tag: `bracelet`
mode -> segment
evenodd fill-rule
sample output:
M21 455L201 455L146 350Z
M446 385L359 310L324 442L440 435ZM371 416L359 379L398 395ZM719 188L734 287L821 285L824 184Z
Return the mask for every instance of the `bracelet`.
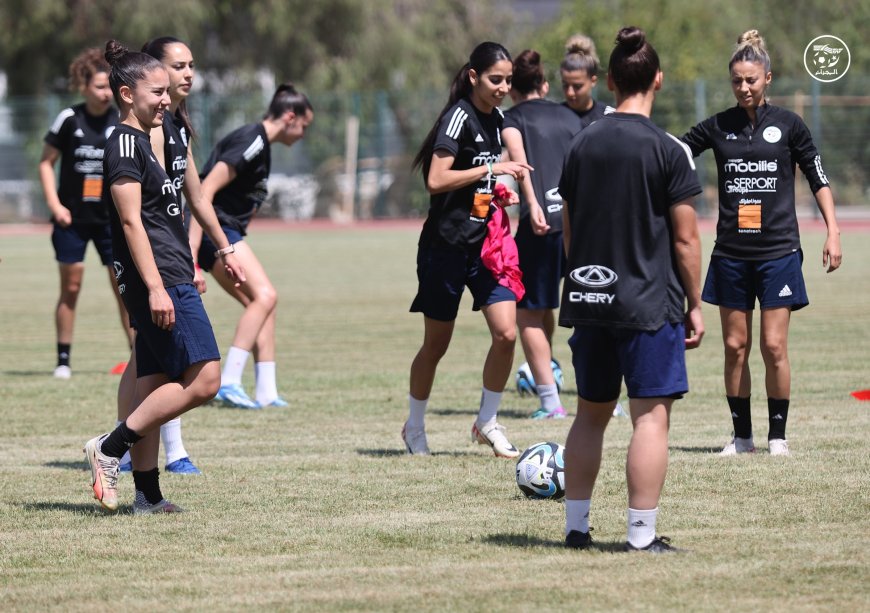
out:
M194 263L195 270L199 271L203 271L202 270L201 266L197 263Z
M216 258L224 256L231 253L235 253L235 249L233 243L224 248L219 249L214 252L214 257Z
M487 166L489 174L491 175L494 173L493 168L493 163L491 162L487 162Z

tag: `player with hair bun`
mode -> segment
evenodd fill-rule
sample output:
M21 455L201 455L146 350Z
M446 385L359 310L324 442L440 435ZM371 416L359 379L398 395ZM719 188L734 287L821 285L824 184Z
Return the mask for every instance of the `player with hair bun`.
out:
M482 311L491 335L491 344L483 369L483 385L478 415L472 427L472 442L488 445L498 457L514 458L520 452L509 442L496 418L502 393L511 368L516 335L516 303L523 291L512 237L498 220L507 221L493 199L497 191L496 176L507 175L521 182L532 168L526 163L502 160L501 132L503 116L498 108L511 89L513 65L509 52L496 42L480 42L453 80L448 101L415 157L413 167L421 168L431 205L418 242L417 265L418 291L410 310L424 314L424 340L410 367L409 414L401 435L409 454L426 455L430 454L425 429L425 413L439 362L449 347L462 294L467 285L474 298L473 309ZM509 190L508 202L497 201L501 204L519 202L516 194Z
M91 470L94 496L106 510L118 510L117 482L121 457L130 450L135 488L134 514L174 513L182 510L162 496L157 465L160 438L159 426L212 398L219 387L220 357L212 329L193 279L193 263L174 183L158 160L149 141L153 129L160 129L170 103L170 80L163 63L148 54L130 51L114 39L107 42L105 57L111 68L109 80L122 120L105 145L104 171L114 205L109 211L113 232L112 250L119 291L136 332L135 345L136 380L129 415L111 432L87 441L84 451ZM241 284L245 277L212 209L192 199L191 210L218 246L214 257L221 259L227 274Z
M557 190L563 162L572 138L584 127L583 120L567 106L546 99L549 88L538 51L526 50L516 56L510 95L515 104L506 112L502 136L511 159L528 163L537 169L528 180L520 184L521 207L516 239L526 294L517 305L517 317L523 349L534 379L541 407L530 416L534 419L563 418L566 414L562 405L552 367L553 360L551 346L554 329L554 309L559 308L559 292L564 270L564 254L562 230L562 199Z
M608 113L613 111L612 107L599 102L592 97L592 92L597 84L600 65L595 45L591 38L582 34L575 34L568 39L565 45L566 53L560 65L560 74L562 87L565 98L565 105L575 112L581 119L584 127Z
M797 114L769 103L766 94L772 79L770 60L763 40L757 30L747 30L739 38L729 63L731 87L738 104L701 122L682 137L696 157L709 148L713 150L718 170L719 206L717 236L703 291L703 301L718 305L723 334L725 394L733 424L733 437L720 454L725 456L755 452L750 408L751 380L749 365L753 311L757 300L760 306L760 348L764 363L768 410L768 448L771 455L790 455L785 432L790 401L791 375L787 344L791 313L809 304L801 268L803 259L795 206L795 169L801 167L827 227L827 237L822 250L822 264L831 273L842 264L842 252L832 192L808 127Z
M221 139L214 148L201 174L203 199L212 202L223 229L236 249L236 253L247 275L247 283L238 288L220 267L213 267L215 246L204 236L200 245L201 230L194 222L190 226L190 241L198 266L212 273L222 288L243 305L244 311L239 321L223 367L220 390L215 398L228 406L244 409L259 409L267 407L285 407L288 403L277 393L275 335L277 292L251 247L243 240L249 223L267 196L267 183L271 166L271 143L277 142L289 147L303 138L314 117L313 107L307 97L290 82L278 87L261 122L242 126ZM242 374L248 357L253 351L255 362L255 399L250 398L241 385Z
M578 389L577 414L565 444L566 547L583 550L592 546L589 524L591 498L602 460L604 435L625 380L633 429L626 460L628 509L626 550L664 553L676 551L667 538L656 536L658 504L667 472L670 413L673 402L688 391L685 351L699 345L704 332L700 293L700 241L692 198L701 191L688 148L649 120L663 78L658 55L641 29L630 27L620 29L609 61L608 86L615 94L617 110L583 129L571 144L559 186L564 202L564 231L568 263L560 313L560 325L574 328L571 345Z
M52 240L60 275L60 294L56 308L57 360L54 376L59 379L69 379L72 374L70 359L77 301L84 276L84 259L88 242L93 241L102 263L107 269L124 331L131 347L133 341L128 317L118 293L112 262L108 188L104 185L102 161L105 143L118 121L117 111L111 107L112 95L108 80L109 67L99 49L91 48L80 53L69 66L69 88L84 97L84 102L61 111L45 136L43 152L39 164L39 175L45 199L51 214L53 227ZM60 160L60 178L58 183L54 166ZM121 363L112 372L124 367Z

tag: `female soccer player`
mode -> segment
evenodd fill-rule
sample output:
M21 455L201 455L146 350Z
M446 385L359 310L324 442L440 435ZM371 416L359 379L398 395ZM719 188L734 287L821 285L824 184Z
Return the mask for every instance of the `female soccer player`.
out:
M663 78L657 54L640 28L621 28L609 62L608 87L615 92L617 110L585 128L572 143L559 186L564 200L564 231L569 264L560 311L560 325L575 327L570 341L578 388L578 409L565 446L566 512L566 546L579 549L590 547L589 520L591 497L602 459L603 438L624 381L628 392L633 431L626 462L629 506L626 549L660 553L674 551L666 537L655 537L658 503L667 472L670 409L675 399L688 392L684 350L698 346L704 331L700 294L700 244L692 197L701 191L688 148L648 120Z
M809 304L801 268L803 260L795 208L795 166L799 166L805 175L827 227L827 237L822 252L822 263L830 273L841 265L842 253L832 193L808 128L797 114L769 104L765 95L772 79L770 60L763 40L755 29L742 33L729 63L731 86L738 105L704 120L682 137L696 156L711 148L717 162L719 190L719 212L716 240L703 292L703 300L719 306L725 351L724 374L726 398L732 418L734 431L733 439L720 454L754 453L750 408L751 380L749 366L753 310L757 298L761 311L761 352L765 367L765 383L768 400L768 447L771 455L789 455L785 430L789 410L791 377L787 343L791 312Z
M162 62L170 78L169 94L171 102L163 118L162 130L151 131L151 143L155 156L167 172L177 192L183 192L188 202L202 198L200 181L189 145L195 134L187 112L186 101L192 86L194 75L194 63L192 55L186 44L176 38L167 36L153 39L143 46L142 52L154 57ZM184 445L181 433L181 418L177 417L162 425L160 431L166 457L165 471L180 474L201 474L200 470L191 461ZM134 367L122 377L118 398L118 419L120 423L130 412L136 378ZM201 293L205 291L205 281L200 270L196 269L193 282ZM129 472L133 468L126 454L121 463L121 472ZM131 357L130 364L135 366L135 353ZM211 203L205 202L199 206L211 207Z
M419 239L417 260L418 292L410 310L424 314L424 337L422 346L413 361L410 374L409 417L402 430L402 437L410 454L429 454L424 418L437 366L449 346L464 285L468 286L474 298L474 309L483 311L493 341L483 368L483 388L478 417L472 427L472 441L489 445L496 456L513 458L520 452L509 442L496 418L501 397L512 363L516 334L516 291L498 282L480 258L494 207L491 203L497 175L508 175L521 182L532 167L522 162L502 161L501 129L503 116L498 107L510 90L513 66L510 54L502 45L486 41L476 47L453 81L448 102L421 147L414 161L414 167L421 167L426 187L431 196L430 208Z
M249 223L266 197L271 158L271 143L277 142L290 147L304 136L314 117L313 108L306 96L289 83L278 86L263 121L238 128L218 142L203 170L203 198L212 202L224 231L236 248L236 254L246 273L247 281L242 287L235 287L233 279L225 274L222 267L213 267L215 246L205 237L198 251L200 231L196 224L191 224L191 245L202 269L211 271L221 286L245 307L227 355L217 398L227 405L244 409L287 406L287 402L279 396L276 381L275 347L276 291L253 250L243 240ZM241 385L241 378L248 356L253 350L255 361L255 401L247 395Z
M135 344L137 377L132 413L113 432L90 439L84 449L91 471L94 496L106 510L118 509L117 486L120 458L130 448L136 494L132 512L139 514L177 512L181 509L163 498L158 475L159 426L213 397L219 385L219 354L211 326L193 282L193 264L174 184L155 156L150 144L151 129L160 128L169 104L169 78L162 62L146 54L129 51L114 39L106 44L106 59L112 67L109 79L122 119L107 143L104 161L105 174L115 206L109 210L113 229L113 254L119 290L136 332ZM228 273L242 282L245 278L233 256L233 248L221 231L213 211L191 200L191 209L219 246L215 256L221 258Z
M565 104L581 118L584 127L614 109L592 98L592 90L596 87L598 79L599 61L594 43L590 37L577 33L566 41L566 54L560 66L560 72L562 87L565 97Z
M537 169L521 186L521 210L516 239L526 294L517 305L517 320L520 332L520 339L536 385L541 407L530 416L534 419L563 418L566 414L562 405L551 365L552 359L551 345L554 326L553 310L559 307L559 293L564 267L564 253L562 231L562 199L557 189L565 156L572 138L584 127L581 118L566 106L544 99L549 89L539 54L532 50L525 50L515 60L510 96L516 104L505 113L503 139L512 160L529 163Z
M117 112L111 106L112 96L108 79L109 67L98 48L83 50L69 67L71 89L80 92L86 101L60 112L45 137L43 153L39 165L39 174L46 202L52 215L53 228L52 241L59 266L61 289L55 315L57 338L57 365L53 373L56 378L68 380L71 376L70 358L76 306L84 274L84 257L88 242L93 241L103 264L107 269L117 303L122 325L132 347L132 338L128 317L117 291L112 263L108 192L103 183L103 159L105 143L118 121ZM54 165L61 159L59 185L56 181Z

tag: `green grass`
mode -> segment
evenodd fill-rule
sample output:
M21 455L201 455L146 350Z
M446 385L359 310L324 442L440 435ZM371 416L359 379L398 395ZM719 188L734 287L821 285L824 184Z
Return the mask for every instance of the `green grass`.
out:
M406 312L415 290L415 229L256 231L250 240L279 290L279 385L292 407L253 413L203 406L184 417L185 442L204 477L163 475L163 492L188 510L184 515L142 518L130 516L131 478L121 478L122 513L111 517L95 510L81 448L83 441L113 425L118 378L107 370L126 355L105 275L91 251L79 309L70 382L52 380L57 276L47 235L0 238L0 418L0 607L4 610L212 610L532 610L867 610L870 491L870 405L852 400L848 391L870 387L867 365L870 328L867 234L844 234L845 269L825 276L818 261L822 237L818 232L804 232L805 272L813 304L793 317L790 347L794 381L788 434L793 456L718 458L712 453L727 441L730 425L723 397L721 337L716 309L704 307L708 333L701 348L689 355L691 394L674 406L670 471L661 503L659 529L691 554L661 557L615 553L624 539L626 498L623 463L631 427L625 419L614 420L606 439L605 459L593 503L592 522L603 551L577 553L562 549L563 509L558 503L523 500L514 483L512 462L498 459L469 442L488 337L482 318L464 301L452 345L439 370L427 420L432 458L406 457L398 434L406 414L408 367L422 337L421 317ZM543 440L564 441L571 420L539 424L525 419L535 402L508 391L500 418L517 447ZM205 300L222 349L227 347L240 309L213 285ZM756 348L753 352L756 436L762 442L766 431L762 365ZM567 330L558 330L555 356L568 366ZM572 372L566 368L566 406L576 401Z

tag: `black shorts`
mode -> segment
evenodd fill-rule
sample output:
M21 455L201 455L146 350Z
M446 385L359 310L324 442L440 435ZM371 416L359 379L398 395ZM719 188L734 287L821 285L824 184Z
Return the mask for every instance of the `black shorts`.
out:
M522 279L526 292L522 300L518 303L517 308L530 309L557 309L560 305L560 288L565 267L565 260L563 237L561 231L540 236L535 235L529 226L525 231L522 226L515 237L519 252L520 268L522 272Z
M108 266L113 264L112 249L111 226L107 224L80 224L74 223L65 228L54 222L51 239L55 251L56 261L65 264L79 263L84 261L86 249L89 241L93 241L103 265Z
M197 258L197 263L204 271L210 271L216 260L214 253L217 248L208 237L204 232ZM242 234L234 229L223 227L222 228L230 244L232 245L243 240Z
M728 308L749 311L753 310L757 299L762 309L782 307L789 307L793 310L801 309L809 304L806 288L801 268L803 258L802 251L798 250L781 258L758 261L737 259L720 256L713 256L709 265L702 298L706 302Z

